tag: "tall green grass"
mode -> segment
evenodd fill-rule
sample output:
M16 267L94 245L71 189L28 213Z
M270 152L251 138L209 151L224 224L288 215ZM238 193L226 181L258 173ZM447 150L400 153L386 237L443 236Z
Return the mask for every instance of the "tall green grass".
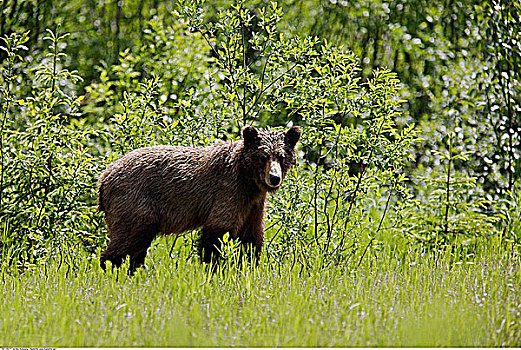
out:
M11 346L306 346L521 346L521 273L518 260L510 250L491 242L466 261L455 261L448 253L438 256L422 255L421 251L413 249L400 256L388 246L376 256L367 256L357 270L352 266L342 266L324 271L303 271L290 265L272 265L263 260L257 268L242 264L216 273L189 258L183 249L174 260L168 256L169 246L163 237L152 248L146 266L130 279L123 271L102 273L96 260L78 256L79 265L73 269L65 263L49 262L45 269L31 269L23 273L2 269L0 289L0 346Z

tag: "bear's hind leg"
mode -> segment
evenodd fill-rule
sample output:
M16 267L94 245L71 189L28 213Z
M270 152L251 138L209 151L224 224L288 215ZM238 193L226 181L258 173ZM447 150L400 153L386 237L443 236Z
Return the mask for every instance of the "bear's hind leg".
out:
M153 240L159 232L159 224L148 224L146 225L142 225L138 228L133 230L132 234L130 237L129 251L128 253L130 256L130 264L128 272L129 275L133 275L137 268L143 266L148 250Z
M111 239L108 246L102 253L100 259L100 265L103 270L106 271L106 262L107 260L111 262L113 267L119 268L123 262L127 254L125 250L122 248L122 244L115 239Z
M130 265L128 273L132 275L137 268L143 265L149 246L159 231L159 224L142 224L133 226L129 225L127 226L133 228L129 230L111 232L109 244L106 249L101 255L100 262L101 267L105 270L105 265L107 260L112 262L112 265L119 268L128 254L130 257Z

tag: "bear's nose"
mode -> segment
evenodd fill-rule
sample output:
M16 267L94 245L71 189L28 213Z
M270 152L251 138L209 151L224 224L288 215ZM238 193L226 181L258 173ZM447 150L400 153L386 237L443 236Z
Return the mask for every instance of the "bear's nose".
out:
M280 164L276 161L271 161L265 174L265 178L264 180L267 185L275 189L279 187L282 181L282 173Z
M271 174L270 173L269 178L270 183L272 186L276 186L280 185L281 179L281 177L277 175Z

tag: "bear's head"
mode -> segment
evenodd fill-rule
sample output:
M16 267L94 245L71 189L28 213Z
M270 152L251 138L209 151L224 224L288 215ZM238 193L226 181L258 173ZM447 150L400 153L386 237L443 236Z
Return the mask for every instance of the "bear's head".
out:
M243 128L242 133L244 145L243 152L244 158L256 184L261 189L272 192L279 188L288 170L294 165L296 160L295 147L300 137L301 132L299 127L293 127L285 132L266 129L257 130L254 126L248 126Z

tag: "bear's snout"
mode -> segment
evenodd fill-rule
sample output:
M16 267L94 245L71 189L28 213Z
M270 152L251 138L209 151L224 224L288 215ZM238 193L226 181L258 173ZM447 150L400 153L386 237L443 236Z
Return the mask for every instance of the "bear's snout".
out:
M277 161L272 160L269 164L268 169L269 170L266 175L265 180L266 184L271 187L273 188L277 188L281 185L282 179L282 171L280 163Z

